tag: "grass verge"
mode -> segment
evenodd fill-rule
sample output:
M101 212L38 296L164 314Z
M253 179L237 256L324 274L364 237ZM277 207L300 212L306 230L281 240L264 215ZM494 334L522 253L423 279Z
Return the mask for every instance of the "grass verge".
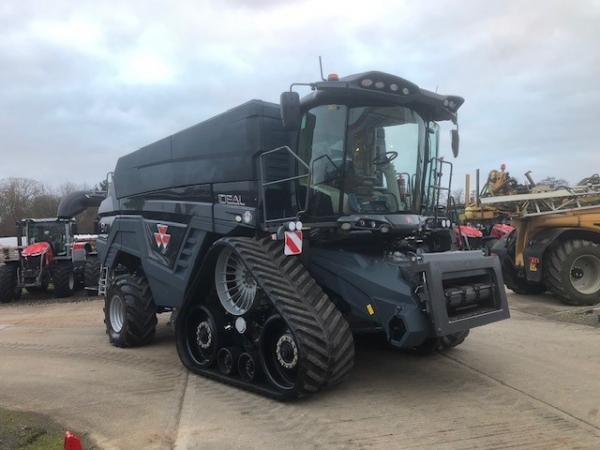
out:
M64 450L65 427L42 414L26 412L13 411L0 408L0 450ZM83 450L100 450L87 435L78 433L77 430L68 430L74 433L80 438Z

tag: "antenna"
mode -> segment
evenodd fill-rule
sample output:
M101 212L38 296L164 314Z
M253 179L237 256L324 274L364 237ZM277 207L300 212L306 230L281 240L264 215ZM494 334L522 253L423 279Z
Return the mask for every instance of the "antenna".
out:
M319 61L320 71L321 79L322 81L326 81L326 80L323 75L323 71L322 62L321 56L319 56Z

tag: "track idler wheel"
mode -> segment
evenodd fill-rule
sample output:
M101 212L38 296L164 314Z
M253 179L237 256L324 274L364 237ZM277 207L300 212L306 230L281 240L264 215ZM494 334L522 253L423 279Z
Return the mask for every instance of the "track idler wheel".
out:
M222 374L230 376L236 374L238 369L238 361L242 350L237 347L225 347L220 349L217 355L217 365L219 370Z
M195 365L203 367L211 367L215 362L217 358L218 352L225 342L222 322L220 313L207 306L196 306L189 312L185 325L185 332L188 336L186 341L188 346L188 354L192 358Z
M260 357L257 352L251 351L253 352L246 352L241 354L238 360L238 369L241 379L246 382L252 382L256 381L260 379L262 375L262 368L260 362Z
M260 339L260 349L264 371L269 380L281 390L293 390L296 386L299 376L299 371L301 364L298 346L295 339L284 320L278 315L274 315L268 319L263 328Z

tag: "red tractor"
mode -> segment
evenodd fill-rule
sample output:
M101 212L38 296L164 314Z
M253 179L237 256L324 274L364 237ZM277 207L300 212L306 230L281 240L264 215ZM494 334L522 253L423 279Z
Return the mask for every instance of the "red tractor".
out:
M91 238L81 241L76 240L75 236L77 232L75 219L60 219L56 218L34 219L28 218L17 223L18 257L5 260L5 265L0 268L0 302L5 303L19 298L24 287L30 292L45 292L51 283L55 296L61 298L73 296L77 285L98 286L99 265L95 247L95 240ZM26 240L23 244L23 235Z
M44 292L52 283L55 296L60 298L72 296L77 285L85 285L88 295L95 295L98 291L100 268L95 245L96 235L77 236L77 224L74 217L91 207L98 207L107 194L102 191L76 191L64 197L59 205L56 218L24 219L17 223L18 257L5 259L5 265L0 267L0 303L5 303L19 298L24 287L31 292ZM23 236L27 240L23 244Z

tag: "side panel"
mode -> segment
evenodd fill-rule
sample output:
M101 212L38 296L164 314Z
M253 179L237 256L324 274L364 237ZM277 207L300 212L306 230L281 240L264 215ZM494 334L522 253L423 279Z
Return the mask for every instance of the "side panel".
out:
M98 238L98 251L101 264L113 269L122 261L126 261L133 257L139 259L152 291L156 305L160 307L177 307L181 305L191 277L206 248L211 244L210 233L205 220L194 218L187 224L170 221L149 220L139 216L117 216L113 222L109 234Z
M257 153L288 144L288 137L282 126L278 105L254 100L215 117L146 146L119 159L115 168L114 183L117 198L124 198L157 191L202 184L257 180L254 158Z

